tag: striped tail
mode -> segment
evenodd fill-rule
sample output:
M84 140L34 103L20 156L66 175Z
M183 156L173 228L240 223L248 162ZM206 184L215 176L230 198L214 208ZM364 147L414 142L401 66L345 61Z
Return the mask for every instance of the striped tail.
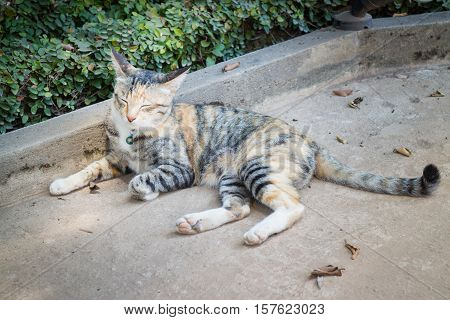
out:
M385 177L371 173L354 169L343 164L329 154L327 150L320 148L316 154L316 165L315 176L320 179L353 188L378 193L413 196L416 197L429 195L436 189L440 181L440 174L438 168L431 163L424 168L422 177L409 178Z

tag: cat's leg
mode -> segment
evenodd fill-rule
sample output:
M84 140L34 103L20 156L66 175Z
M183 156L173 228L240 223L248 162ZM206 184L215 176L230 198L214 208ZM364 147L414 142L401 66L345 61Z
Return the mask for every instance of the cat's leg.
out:
M49 187L50 194L55 195L63 195L86 186L93 181L101 181L114 178L122 174L121 169L112 156L109 155L90 164L82 170L68 177L54 180Z
M155 199L159 194L161 192L167 192L189 187L194 183L194 173L190 165L174 160L168 159L148 171L136 176L130 181L128 189L133 198L146 201Z
M290 227L304 215L305 207L300 203L298 191L288 176L287 172L282 170L274 172L269 166L259 164L251 164L242 170L241 175L247 187L255 198L265 205L274 210L274 211L262 221L257 224L244 234L244 242L248 245L255 245L260 244L266 240L271 235L282 232Z
M176 221L176 227L178 232L184 234L194 234L213 229L230 222L239 220L249 215L250 211L250 199L249 194L242 182L238 177L230 175L224 175L219 182L219 191L223 207L196 213L188 214L184 216Z

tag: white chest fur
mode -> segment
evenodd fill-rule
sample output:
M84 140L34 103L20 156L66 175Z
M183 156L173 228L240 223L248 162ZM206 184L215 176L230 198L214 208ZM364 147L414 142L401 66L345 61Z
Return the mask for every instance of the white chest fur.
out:
M126 142L128 136L130 136L132 128L128 121L125 120L115 108L112 108L111 115L114 126L118 133L118 139L115 145L116 150L114 151L124 154L126 159L128 163L128 167L137 173L145 172L145 165L139 161L139 156L134 153L136 153L131 146L131 145Z
M127 121L125 121L118 111L114 108L113 107L111 113L112 121L118 133L118 146L116 147L119 147L121 152L122 151L128 153L132 152L131 146L126 142L127 137L130 135L131 129L132 129Z

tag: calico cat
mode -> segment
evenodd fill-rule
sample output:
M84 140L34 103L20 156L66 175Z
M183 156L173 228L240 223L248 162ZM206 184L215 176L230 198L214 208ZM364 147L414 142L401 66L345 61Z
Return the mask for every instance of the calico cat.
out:
M337 160L305 134L278 119L245 110L216 105L192 104L172 104L173 99L188 71L183 69L166 74L135 68L121 54L112 51L112 60L116 74L113 102L105 124L109 145L107 155L79 172L66 178L55 180L50 186L50 194L61 195L86 186L92 181L100 181L116 177L130 170L137 174L130 182L128 188L132 197L143 200L153 200L162 192L167 192L196 185L210 185L218 188L222 204L221 208L186 215L176 221L177 232L184 234L194 234L216 228L226 223L242 219L249 215L252 197L275 211L244 234L244 242L248 245L260 244L272 235L284 231L301 218L305 210L299 199L299 190L308 184L313 175L317 178L354 188L380 193L414 196L430 195L438 185L440 178L439 170L432 164L425 166L422 177L412 178L385 177L351 168Z

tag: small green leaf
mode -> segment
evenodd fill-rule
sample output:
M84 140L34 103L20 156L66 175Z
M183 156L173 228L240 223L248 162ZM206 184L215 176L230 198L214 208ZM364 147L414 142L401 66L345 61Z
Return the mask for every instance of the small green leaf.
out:
M206 62L206 66L211 66L215 64L215 58L211 57L207 57Z
M182 30L178 28L174 28L173 30L175 34L175 35L179 36L183 36L184 34Z
M218 43L220 44L217 44L214 48L212 52L213 52L213 54L219 57L222 57L223 55L223 51L225 48L225 47L222 43Z
M31 108L31 110L30 110L33 115L35 115L39 106L36 102Z

